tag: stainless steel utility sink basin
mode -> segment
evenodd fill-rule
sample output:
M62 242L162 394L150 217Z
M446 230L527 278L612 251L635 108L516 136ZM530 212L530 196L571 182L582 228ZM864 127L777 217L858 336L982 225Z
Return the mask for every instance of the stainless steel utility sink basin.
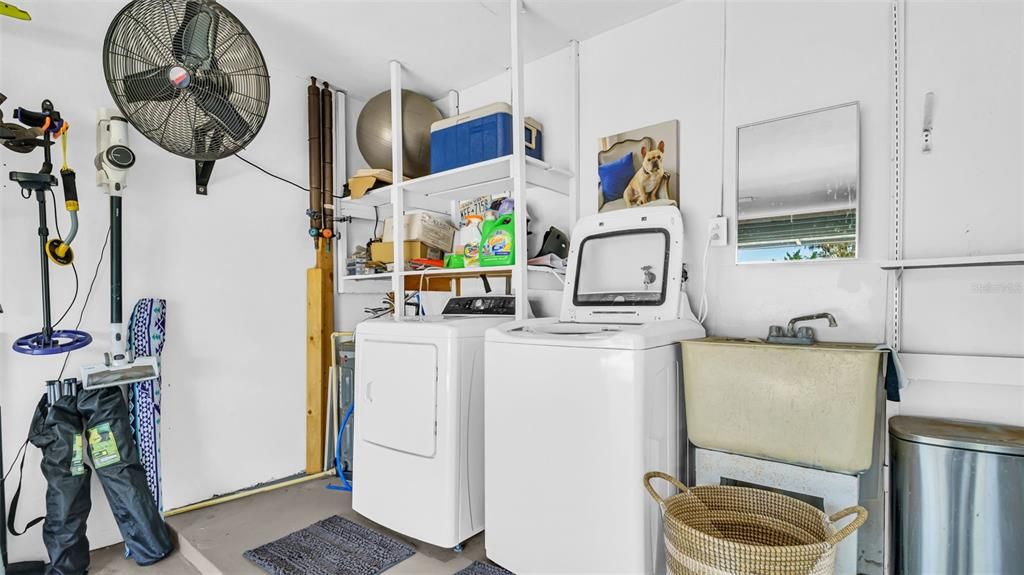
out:
M687 426L690 441L699 447L855 475L870 468L876 421L876 406L881 388L880 372L882 352L864 344L820 343L803 346L770 344L753 341L721 338L683 341L683 363Z

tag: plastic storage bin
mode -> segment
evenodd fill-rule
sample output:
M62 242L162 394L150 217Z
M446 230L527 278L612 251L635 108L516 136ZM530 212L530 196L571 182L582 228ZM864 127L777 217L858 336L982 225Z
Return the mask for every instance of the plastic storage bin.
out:
M431 172L436 173L512 154L512 121L511 106L505 103L497 103L435 122L431 125ZM525 122L526 155L539 160L543 160L543 125L528 116Z

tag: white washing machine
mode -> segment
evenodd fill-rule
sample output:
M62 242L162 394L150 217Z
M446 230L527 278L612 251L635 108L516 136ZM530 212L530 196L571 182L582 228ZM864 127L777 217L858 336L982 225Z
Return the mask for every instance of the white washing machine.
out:
M483 417L484 331L514 318L515 304L512 296L452 297L442 315L397 319L383 318L360 323L356 330L355 412L353 509L360 514L396 532L441 547L454 548L484 528Z
M679 477L686 451L683 423L680 340L705 337L705 330L693 317L682 289L683 228L679 209L654 207L618 211L585 218L574 228L560 318L507 323L487 331L485 379L485 508L488 520L485 541L487 558L516 573L660 573L665 569L660 510L643 488L642 474L656 469Z

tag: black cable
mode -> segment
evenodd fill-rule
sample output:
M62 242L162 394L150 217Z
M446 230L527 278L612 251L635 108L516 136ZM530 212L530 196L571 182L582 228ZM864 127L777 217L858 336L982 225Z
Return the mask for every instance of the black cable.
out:
M27 438L16 454L15 457L6 472L5 472L1 481L5 482L7 478L13 470L19 458L19 457L26 448L29 442Z
M256 164L250 161L236 153L234 156L249 165L269 176L289 184L304 191L309 192L310 190L292 181L272 173Z
M86 309L91 297L99 271L105 256L107 246L110 238L111 228L108 226L104 242L101 248L101 252L96 265L93 276L90 282L90 285L83 303L75 329L79 329L82 323ZM66 368L71 352L66 352L63 364L57 379L61 379Z
M65 310L52 326L55 330L66 317L71 310L76 301L79 294L80 280L74 261L71 264L75 280L75 287L72 299ZM54 216L54 222L57 235L59 240L63 243L63 239L58 219L57 202L52 187L49 191L52 199Z

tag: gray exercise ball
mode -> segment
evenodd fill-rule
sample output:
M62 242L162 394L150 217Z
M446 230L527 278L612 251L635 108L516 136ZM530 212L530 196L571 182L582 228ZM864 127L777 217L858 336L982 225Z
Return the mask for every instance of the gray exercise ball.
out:
M427 97L409 90L402 90L404 168L405 176L412 178L430 174L430 128L432 123L443 118L441 113ZM391 141L391 112L390 91L385 91L370 99L359 114L356 129L357 144L362 155L371 168L392 170Z

